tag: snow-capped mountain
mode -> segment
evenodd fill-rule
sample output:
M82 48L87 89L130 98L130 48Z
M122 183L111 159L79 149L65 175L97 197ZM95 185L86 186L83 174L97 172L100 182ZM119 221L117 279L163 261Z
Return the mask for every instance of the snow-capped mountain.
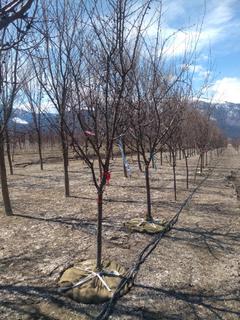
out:
M236 137L240 137L240 104L228 103L229 102L215 104L202 101L197 102L197 108L205 112L210 113L211 118L217 121L218 125L226 136L232 138ZM21 109L15 109L10 120L10 126L16 126L21 130L27 130L33 125L33 120L32 113L28 111ZM51 113L45 113L42 119L42 123L43 127L47 130L52 127L53 123L57 123L58 119L57 114Z
M227 137L233 138L236 137L240 137L240 104L230 103L231 102L219 103L215 103L217 104L200 101L197 106L200 110L206 111L210 113L211 118L214 118L217 122L219 127L220 127Z
M33 116L31 112L23 109L19 109L17 108L13 110L9 123L9 127L14 127L18 130L23 131L27 131L33 127ZM57 122L57 115L53 113L43 113L45 114L41 116L41 119L42 127L46 130L50 129L53 125L53 124Z
M12 120L14 122L17 124L26 125L28 125L28 122L18 117L13 117Z

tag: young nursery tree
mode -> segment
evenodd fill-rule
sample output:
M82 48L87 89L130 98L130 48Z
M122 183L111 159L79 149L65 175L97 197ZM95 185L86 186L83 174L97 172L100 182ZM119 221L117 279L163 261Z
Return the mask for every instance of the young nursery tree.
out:
M140 55L137 63L131 74L131 90L127 101L131 115L129 117L129 128L126 142L129 148L133 150L142 157L144 166L147 202L146 221L151 222L153 221L152 213L151 194L149 170L151 162L154 161L154 156L160 151L162 151L167 141L178 125L182 106L173 102L176 90L178 90L181 85L182 78L184 74L184 69L173 68L171 63L167 61L164 56L166 42L163 41L161 33L161 11L158 18L158 27L156 30L156 36L148 41L143 43L143 49L144 55Z
M6 167L5 162L5 158L4 145L6 136L6 132L8 132L8 124L13 108L13 104L18 91L17 78L18 62L19 64L18 54L18 50L11 49L7 52L1 54L1 62L0 77L2 81L0 91L0 101L1 105L0 112L0 167L1 181L2 193L5 210L6 215L12 215L12 211L8 188L7 179Z
M195 148L195 140L194 136L195 126L193 114L195 111L189 105L188 101L185 101L185 104L183 112L183 118L182 120L179 141L179 149L182 151L185 163L186 173L186 189L190 188L189 187L189 167L188 160L191 154L190 150L194 148Z
M43 101L43 89L39 82L37 81L36 77L29 72L28 77L24 83L23 86L23 91L26 98L26 102L25 106L27 110L31 113L32 117L33 125L33 130L36 134L38 150L40 166L40 169L43 170L43 166L42 143L42 136L43 126L42 122L43 118L43 105L42 107Z
M39 37L34 39L35 43L35 48L30 54L31 59L35 74L40 84L44 91L45 100L48 99L49 103L54 107L58 114L59 118L59 124L56 129L58 130L61 140L64 174L65 196L70 197L70 191L68 167L68 159L69 149L68 136L66 126L72 88L72 72L70 60L76 52L76 44L81 34L81 25L83 10L82 2L74 1L59 1L55 0L50 2L45 0L41 0L38 13L41 18L38 24L38 28L40 32ZM77 57L81 61L81 55Z
M174 106L173 112L177 114L177 118L175 124L175 125L172 129L168 139L165 144L168 146L171 161L169 161L173 171L173 181L174 199L176 202L177 198L177 181L176 176L177 156L177 152L179 148L180 141L181 135L181 127L183 119L183 115L184 107L182 103L180 95L176 93L172 95L171 99L169 99L169 104Z
M0 114L0 173L2 194L5 212L6 215L12 215L12 211L8 188L7 177L4 153L4 146L9 120L12 112L14 100L16 96L18 78L17 73L19 65L19 55L20 45L24 37L25 37L33 22L37 5L35 0L29 0L23 1L14 0L10 1L4 1L4 2L0 9L0 37L1 41L0 50L0 95L1 99ZM30 17L28 13L33 3L35 3L35 6ZM5 63L11 61L11 65ZM11 87L10 91L6 89Z
M96 266L99 271L102 267L102 230L103 208L103 197L106 184L110 178L110 163L114 144L120 136L125 133L126 105L125 101L128 94L128 83L130 73L134 66L141 33L143 26L145 17L151 1L146 1L142 4L133 3L128 0L118 0L113 2L97 1L92 1L85 4L86 15L88 19L88 28L85 29L84 47L82 42L78 44L79 55L84 58L80 61L72 60L72 70L74 78L74 96L76 103L72 107L77 116L80 128L87 139L93 155L86 153L85 149L79 140L77 136L72 136L72 143L76 151L90 168L94 184L97 191L98 223L97 230L97 255ZM96 166L93 159L97 159L98 165Z
M170 115L172 111L168 108L167 99L167 87L165 82L160 75L154 75L149 73L154 70L145 61L144 65L144 69L135 80L136 90L136 95L131 95L131 100L128 101L129 105L129 110L134 114L129 119L129 133L130 139L126 141L129 148L139 153L143 159L146 185L147 204L146 221L152 221L151 198L149 168L154 156L165 144L168 139L172 126L174 126L175 116L171 119Z

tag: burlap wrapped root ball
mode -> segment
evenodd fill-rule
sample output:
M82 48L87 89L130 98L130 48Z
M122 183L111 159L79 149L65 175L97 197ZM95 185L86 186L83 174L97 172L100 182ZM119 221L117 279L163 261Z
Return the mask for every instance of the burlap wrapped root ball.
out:
M137 231L137 232L153 234L161 232L165 230L166 228L167 221L164 219L160 220L156 219L152 221L148 221L142 218L134 218L124 223L125 227L132 231Z
M124 277L126 273L126 269L113 261L102 261L102 271L100 275L111 291L108 290L104 284L99 278L98 276L94 276L94 273L97 273L96 268L96 260L86 260L75 264L74 266L65 270L60 279L58 283L60 287L60 289L64 294L78 302L89 304L98 304L103 303L107 301L111 298L114 293L120 282ZM119 295L125 295L129 290L132 284L128 284L123 287ZM82 280L87 280L84 284L72 288L70 288ZM93 276L91 279L91 275Z

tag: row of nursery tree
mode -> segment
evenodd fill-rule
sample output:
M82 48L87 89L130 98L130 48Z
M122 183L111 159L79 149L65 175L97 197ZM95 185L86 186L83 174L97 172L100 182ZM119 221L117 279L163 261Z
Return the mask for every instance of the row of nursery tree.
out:
M32 113L31 135L38 146L41 169L43 169L43 156L42 151L43 141L50 132L58 136L61 146L64 169L65 195L70 196L69 178L68 173L69 147L88 165L98 196L98 240L97 263L99 269L101 264L102 204L104 191L115 146L120 144L123 150L135 153L138 157L140 170L145 170L147 202L147 220L152 220L149 169L156 155L166 151L170 152L172 166L175 171L177 154L180 150L188 169L188 158L195 149L199 154L199 165L202 170L208 151L225 146L226 141L209 114L200 113L196 108L200 96L206 86L204 81L202 89L197 92L193 89L194 68L198 36L187 43L185 52L180 57L170 48L175 34L165 36L162 30L163 15L161 2L120 0L112 1L95 0L89 1L57 1L38 0L40 1L25 1L28 6L10 23L1 27L0 72L1 83L0 88L0 169L3 200L6 214L11 216L12 212L8 190L4 151L6 145L11 169L10 145L22 140L8 123L16 106L23 105ZM57 122L48 116L46 106L50 106L57 115ZM47 121L52 130L47 133L43 125L43 119ZM6 17L13 17L16 10L9 13ZM0 15L4 15L7 8L0 10ZM201 33L200 26L196 33Z

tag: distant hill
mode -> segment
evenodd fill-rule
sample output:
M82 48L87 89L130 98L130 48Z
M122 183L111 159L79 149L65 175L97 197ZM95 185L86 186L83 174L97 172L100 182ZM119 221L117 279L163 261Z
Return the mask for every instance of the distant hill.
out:
M227 102L219 104L211 104L207 102L200 101L196 107L204 112L210 112L211 118L215 119L219 126L227 137L231 138L240 137L240 104L229 103ZM21 109L15 109L10 120L10 126L15 124L19 130L26 130L32 126L33 121L31 112ZM46 113L43 117L43 127L47 130L52 127L52 124L57 123L58 119L57 115L53 113Z
M211 104L206 102L200 101L197 107L201 110L210 112L211 118L215 119L218 124L219 128L220 127L227 137L231 138L240 137L240 104L236 104L228 102L216 104Z
M23 109L19 109L17 108L13 110L9 123L9 126L12 127L14 126L17 130L18 131L27 131L33 127L33 117L31 112ZM42 122L42 127L47 131L58 121L58 117L56 114L52 113L44 113L41 120Z

